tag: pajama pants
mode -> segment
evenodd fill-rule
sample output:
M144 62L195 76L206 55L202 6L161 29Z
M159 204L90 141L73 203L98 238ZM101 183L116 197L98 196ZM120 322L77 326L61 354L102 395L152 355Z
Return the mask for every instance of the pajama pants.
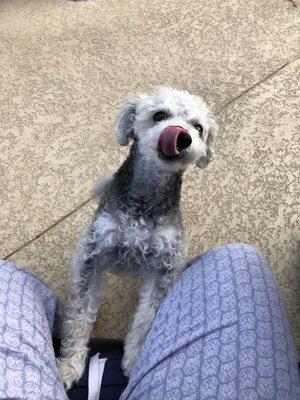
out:
M197 257L189 263L162 303L157 313L125 390L119 400L258 400L262 399L295 400L300 399L300 390L298 361L291 329L282 295L268 263L261 253L248 244L231 244L221 246ZM67 399L56 367L51 338L57 301L55 296L42 281L25 270L10 262L2 261L0 265L0 399L51 399L56 400Z

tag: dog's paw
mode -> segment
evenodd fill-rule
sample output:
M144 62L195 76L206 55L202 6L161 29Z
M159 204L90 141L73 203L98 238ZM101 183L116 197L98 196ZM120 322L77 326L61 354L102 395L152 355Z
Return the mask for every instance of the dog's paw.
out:
M126 377L129 377L133 366L133 361L128 359L123 358L122 361L122 365L121 363L123 371L123 372Z
M132 370L134 366L136 361L136 357L128 357L124 356L122 360L122 366L123 372L126 377L129 377Z
M68 390L72 387L73 383L79 380L83 374L85 366L85 363L82 354L76 353L71 356L66 358L61 357L56 360L59 371L64 385L66 390Z

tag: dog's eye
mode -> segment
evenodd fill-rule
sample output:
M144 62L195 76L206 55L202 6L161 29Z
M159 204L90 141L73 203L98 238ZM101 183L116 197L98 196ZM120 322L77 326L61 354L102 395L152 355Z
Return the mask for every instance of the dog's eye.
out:
M202 139L203 131L203 127L199 124L195 124L194 127L199 133L199 135Z
M153 121L155 122L159 122L167 119L168 118L168 114L166 112L162 111L160 111L156 112L153 116Z

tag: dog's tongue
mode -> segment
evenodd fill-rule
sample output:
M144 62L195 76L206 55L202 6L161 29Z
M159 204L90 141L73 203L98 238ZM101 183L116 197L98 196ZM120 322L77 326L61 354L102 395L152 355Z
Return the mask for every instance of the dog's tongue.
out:
M182 130L182 128L180 127L175 126L166 127L163 131L162 131L157 144L158 150L163 152L166 156L176 156L180 154L177 148L177 141L179 134Z

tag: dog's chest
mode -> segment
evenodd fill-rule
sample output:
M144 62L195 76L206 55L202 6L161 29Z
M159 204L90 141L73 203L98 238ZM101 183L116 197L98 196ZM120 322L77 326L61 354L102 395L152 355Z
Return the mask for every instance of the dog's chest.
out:
M155 224L144 219L143 217L135 218L128 214L120 211L113 215L106 213L101 213L93 224L94 234L96 241L96 246L95 250L99 253L103 250L112 250L119 262L121 259L125 262L130 258L137 261L142 258L158 258L163 254L171 256L173 252L177 252L182 244L182 234L181 229L168 223L163 216Z

